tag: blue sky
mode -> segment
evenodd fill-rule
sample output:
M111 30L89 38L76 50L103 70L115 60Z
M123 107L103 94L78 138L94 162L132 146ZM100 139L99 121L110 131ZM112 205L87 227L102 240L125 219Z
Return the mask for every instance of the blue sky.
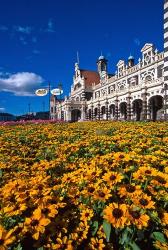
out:
M28 112L30 102L30 111L35 112L48 109L48 96L44 97L40 97L34 96L34 90L39 88L46 87L50 80L53 89L57 87L60 81L63 84L64 94L68 96L72 82L76 58L76 54L79 50L80 66L82 68L96 70L96 61L102 51L103 55L108 59L108 69L109 73L114 73L116 69L116 65L120 58L126 60L130 54L135 57L136 63L141 55L140 50L146 42L154 43L159 51L163 51L163 0L158 0L88 0L1 0L0 17L0 112L6 112L16 114L20 114Z

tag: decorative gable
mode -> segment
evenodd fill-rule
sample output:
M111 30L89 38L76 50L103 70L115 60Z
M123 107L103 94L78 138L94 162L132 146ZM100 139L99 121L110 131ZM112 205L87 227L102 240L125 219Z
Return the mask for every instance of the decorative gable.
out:
M118 64L116 65L119 66L120 66L124 64L125 63L124 60L119 60Z
M141 52L145 52L145 51L150 49L150 50L154 48L154 45L151 43L146 43L142 49L141 48Z

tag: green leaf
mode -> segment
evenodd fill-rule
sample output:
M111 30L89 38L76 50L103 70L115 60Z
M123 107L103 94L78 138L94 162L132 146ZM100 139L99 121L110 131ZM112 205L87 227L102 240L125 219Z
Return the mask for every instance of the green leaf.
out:
M94 221L92 225L92 229L93 227L92 232L92 236L96 236L95 235L98 229L98 225L99 227L98 221Z
M130 242L129 244L132 248L132 250L141 250L138 245L134 242Z
M126 228L123 232L120 238L119 243L123 245L124 244L128 244L130 240L130 234L128 229Z
M106 236L107 243L108 241L109 243L111 231L111 224L109 223L105 220L103 222L103 229Z
M18 246L13 249L15 250L23 250L23 249L20 243L17 245Z
M164 233L158 232L153 232L151 235L152 238L162 243L166 243L166 240L163 234Z
M0 179L3 175L3 172L1 168L0 171Z

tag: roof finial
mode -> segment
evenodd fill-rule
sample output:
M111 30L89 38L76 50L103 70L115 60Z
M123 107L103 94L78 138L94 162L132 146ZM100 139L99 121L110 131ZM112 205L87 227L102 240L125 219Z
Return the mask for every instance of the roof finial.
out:
M101 56L103 56L102 51L101 49Z
M77 50L77 62L79 66L79 54Z

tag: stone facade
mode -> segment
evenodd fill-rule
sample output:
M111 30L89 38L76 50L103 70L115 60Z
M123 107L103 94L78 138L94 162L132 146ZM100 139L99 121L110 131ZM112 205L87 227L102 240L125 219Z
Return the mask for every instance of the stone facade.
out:
M120 60L117 64L117 69L114 75L108 73L107 68L107 61L104 56L100 56L97 62L97 72L80 69L78 62L75 65L75 74L73 78L73 82L69 96L64 99L66 100L58 101L52 95L51 102L51 119L61 119L67 121L92 120L132 120L136 121L141 120L163 120L168 118L168 54L168 0L164 0L164 52L159 52L152 43L146 43L141 50L142 55L137 64L134 63L134 58L130 56L127 62Z

